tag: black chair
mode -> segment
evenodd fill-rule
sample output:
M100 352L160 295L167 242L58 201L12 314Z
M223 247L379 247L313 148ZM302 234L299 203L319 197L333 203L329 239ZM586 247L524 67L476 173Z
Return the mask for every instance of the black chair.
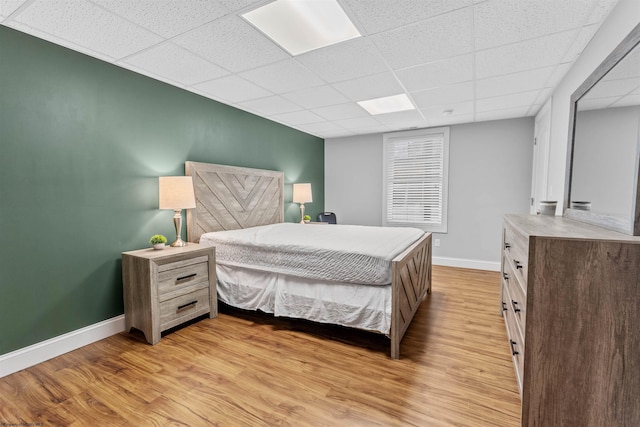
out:
M337 224L337 221L335 213L331 212L322 212L317 215L317 221L320 222L325 222L331 224Z

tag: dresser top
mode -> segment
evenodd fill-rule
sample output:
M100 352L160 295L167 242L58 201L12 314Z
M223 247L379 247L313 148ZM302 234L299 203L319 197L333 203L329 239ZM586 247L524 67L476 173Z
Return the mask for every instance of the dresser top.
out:
M640 236L632 236L563 217L539 215L515 214L509 214L504 217L506 222L518 230L525 235L545 237L572 238L583 239L606 240L629 242L636 242L640 243Z

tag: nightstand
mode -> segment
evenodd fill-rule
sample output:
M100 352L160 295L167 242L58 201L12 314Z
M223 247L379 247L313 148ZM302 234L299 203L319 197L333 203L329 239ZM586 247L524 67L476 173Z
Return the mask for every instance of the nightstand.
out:
M167 247L162 250L144 249L122 253L122 268L124 292L125 324L127 333L133 327L143 332L147 341L154 345L161 339L161 332L208 313L210 318L217 317L217 300L215 262L215 248L192 243L184 247Z

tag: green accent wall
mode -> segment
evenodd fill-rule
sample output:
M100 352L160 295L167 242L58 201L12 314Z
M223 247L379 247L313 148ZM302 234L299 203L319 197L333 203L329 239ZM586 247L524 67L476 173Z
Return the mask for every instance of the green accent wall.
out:
M285 172L285 221L298 221L299 207L291 202L291 182L312 182L314 202L306 205L307 212L314 215L324 209L324 140L8 28L0 26L0 222L2 241L0 248L0 355L123 314L121 252L146 247L150 236L157 233L173 236L172 211L158 210L157 176L183 175L186 160L277 170Z

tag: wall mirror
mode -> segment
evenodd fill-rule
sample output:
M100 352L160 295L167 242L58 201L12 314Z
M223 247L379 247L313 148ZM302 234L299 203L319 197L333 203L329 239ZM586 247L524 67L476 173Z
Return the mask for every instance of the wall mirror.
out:
M640 23L572 95L567 172L564 216L632 235L640 235L640 187L639 183L640 155Z

